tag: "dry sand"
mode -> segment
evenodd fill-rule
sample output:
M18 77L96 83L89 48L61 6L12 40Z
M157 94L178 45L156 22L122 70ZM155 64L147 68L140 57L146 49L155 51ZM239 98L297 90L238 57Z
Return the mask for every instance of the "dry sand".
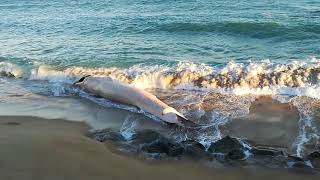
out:
M225 168L221 169L211 168L196 162L191 162L175 161L171 162L165 161L143 161L143 160L113 153L102 143L97 142L85 136L88 131L88 127L82 123L71 122L60 120L49 120L32 117L0 117L0 179L7 180L71 180L75 179L80 180L113 179L137 179L141 180L145 179L160 180L179 179L183 180L194 179L220 179L222 180L235 179L239 180L244 179L248 180L253 179L280 179L284 180L288 179L292 180L297 179L319 179L319 174L292 173L285 170L259 170L254 168L245 170Z

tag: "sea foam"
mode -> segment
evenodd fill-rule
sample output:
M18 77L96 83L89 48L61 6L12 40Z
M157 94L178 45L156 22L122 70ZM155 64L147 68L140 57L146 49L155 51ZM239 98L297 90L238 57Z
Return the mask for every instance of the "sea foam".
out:
M29 79L36 80L46 80L52 82L56 82L71 83L81 76L88 75L103 77L110 77L143 89L177 89L203 91L242 95L252 94L257 95L273 95L282 94L296 96L305 96L317 98L320 91L320 61L314 58L309 63L294 61L284 64L273 63L269 61L259 62L240 63L230 62L223 67L217 66L211 66L204 64L198 64L190 62L181 62L174 66L156 65L152 66L144 65L136 65L126 69L114 68L101 68L69 67L64 69L58 70L46 65L41 65L33 69L30 74Z

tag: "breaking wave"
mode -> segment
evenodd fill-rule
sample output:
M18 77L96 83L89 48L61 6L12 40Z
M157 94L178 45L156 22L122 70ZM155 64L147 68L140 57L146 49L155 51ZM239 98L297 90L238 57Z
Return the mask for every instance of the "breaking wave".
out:
M143 89L180 89L189 90L208 91L240 95L250 94L261 95L274 95L281 94L297 96L305 96L317 98L320 91L320 61L314 58L307 63L295 61L285 64L279 64L268 61L258 63L254 62L244 63L240 63L230 62L226 65L222 67L218 66L212 66L204 64L198 64L190 62L181 62L174 66L156 65L151 66L145 65L137 65L127 69L113 68L98 68L70 67L59 70L46 65L40 65L32 69L25 78L32 80L45 80L50 82L71 83L80 77L88 74L101 77L110 77ZM15 65L7 63L0 63L0 70L3 75L11 75L16 77L20 77L22 73L20 69Z
M18 77L21 77L22 73L22 69L19 67L17 65L5 62L0 62L0 76Z

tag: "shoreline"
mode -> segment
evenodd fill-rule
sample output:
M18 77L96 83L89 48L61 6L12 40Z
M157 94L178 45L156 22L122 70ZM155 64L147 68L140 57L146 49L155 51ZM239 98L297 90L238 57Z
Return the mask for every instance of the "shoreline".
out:
M319 174L293 173L287 170L267 169L260 169L253 167L249 169L233 168L210 168L210 164L204 165L198 162L173 160L175 161L150 161L124 155L114 153L103 143L98 142L85 136L89 129L88 126L83 123L60 120L51 120L33 117L17 116L0 116L0 160L0 174L3 179L23 179L27 180L46 179L104 179L108 178L113 179L182 179L212 179L212 177L226 179L271 179L295 179L306 178L315 179L319 178Z

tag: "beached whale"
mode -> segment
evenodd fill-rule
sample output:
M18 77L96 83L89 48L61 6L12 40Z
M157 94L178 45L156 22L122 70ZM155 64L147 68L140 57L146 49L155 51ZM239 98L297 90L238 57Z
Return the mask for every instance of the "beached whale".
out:
M177 124L183 126L192 126L195 124L186 118L174 108L169 106L150 93L145 91L113 79L100 77L85 76L81 78L81 79L74 83L74 85L78 86L86 91L102 97L122 103L133 105L157 117L163 121L168 123Z

